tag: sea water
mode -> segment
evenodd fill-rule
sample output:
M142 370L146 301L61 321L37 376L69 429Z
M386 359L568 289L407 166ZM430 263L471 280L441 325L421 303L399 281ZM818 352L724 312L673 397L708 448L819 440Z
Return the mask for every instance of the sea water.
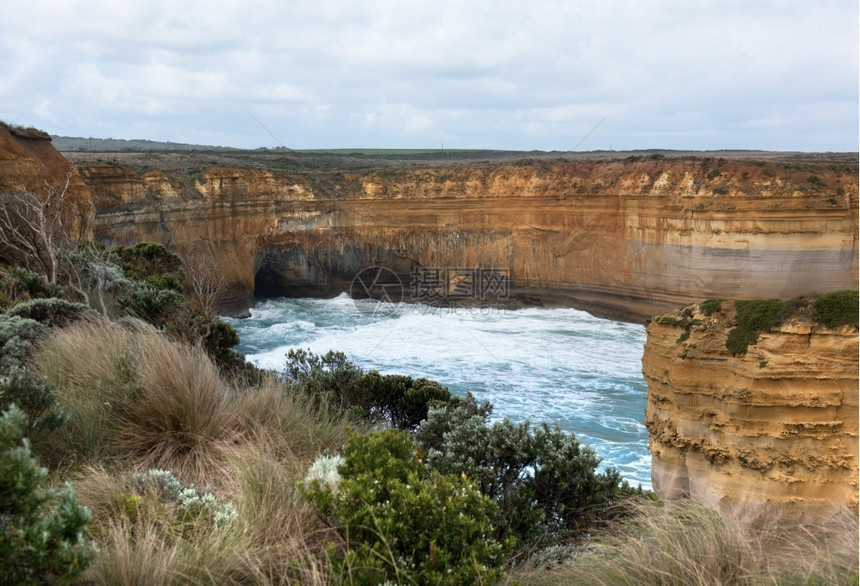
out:
M642 325L600 319L575 309L459 307L445 308L416 304L391 305L384 312L343 295L333 299L258 299L250 318L229 320L242 339L238 350L257 366L283 371L289 349L305 348L319 354L339 349L363 369L435 379L455 394L473 393L479 401L489 401L494 405L493 418L556 424L593 448L603 460L602 466L615 466L628 481L650 489L650 457L647 431L643 424L647 386L641 374L641 360L646 333Z

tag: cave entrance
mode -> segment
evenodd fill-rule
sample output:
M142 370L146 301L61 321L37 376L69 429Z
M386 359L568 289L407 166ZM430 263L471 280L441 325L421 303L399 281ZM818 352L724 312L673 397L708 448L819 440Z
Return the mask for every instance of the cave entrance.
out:
M339 279L333 279L330 272L324 264L308 258L307 254L301 249L289 247L271 247L260 251L255 263L254 296L260 298L285 297L332 297L340 293Z
M344 292L349 294L357 292L359 297L364 296L362 287L356 289L353 285L356 278L370 267L385 269L378 274L395 275L398 280L408 285L414 261L377 246L355 244L334 249L321 247L307 250L295 247L273 246L262 249L256 257L254 271L254 296L260 298L283 297L334 297Z

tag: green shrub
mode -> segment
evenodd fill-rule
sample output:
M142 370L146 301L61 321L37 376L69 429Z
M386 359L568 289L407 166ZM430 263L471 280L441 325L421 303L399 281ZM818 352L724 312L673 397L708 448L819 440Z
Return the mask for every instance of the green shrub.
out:
M22 438L26 424L26 415L14 405L0 417L0 575L6 584L19 584L70 583L76 581L92 559L93 553L85 538L90 519L90 511L76 502L72 488L68 485L59 490L47 488L47 471L39 466L37 460L31 455L28 441Z
M430 405L450 401L451 393L437 382L422 378L416 379L402 375L381 375L374 370L361 376L358 380L356 386L364 390L364 396L360 398L361 402L358 406L362 409L368 419L373 421L380 420L396 428L412 431L427 417Z
M303 485L303 489L327 520L341 531L346 547L342 553L329 552L335 582L355 584L380 584L386 581L419 584L491 584L499 580L505 559L503 546L493 538L493 520L498 518L498 507L464 476L446 475L430 470L416 457L411 440L404 431L386 430L367 434L350 436L345 449L344 462L339 468L340 480L335 484L324 484L315 478Z
M285 373L288 379L297 384L301 384L309 394L328 392L339 394L344 394L346 389L354 383L362 374L361 369L347 358L343 352L330 351L321 356L315 354L307 350L298 349L288 351Z
M37 321L31 319L10 315L6 313L0 313L0 373L7 372L11 369L22 365L34 348L37 341L47 335L48 329Z
M96 312L86 305L57 298L48 298L46 299L34 299L19 304L7 311L6 315L32 319L49 327L64 327L87 316L99 316Z
M166 274L173 275L180 283L185 279L181 258L176 254L170 251L162 243L148 242L142 242L130 247L116 247L114 252L120 260L121 267L127 277L136 281L143 281L150 277L159 277Z
M198 331L202 337L203 347L221 369L239 369L245 366L244 357L231 349L239 344L240 340L236 330L229 324L218 318L214 318L198 325Z
M135 283L117 300L118 305L127 314L147 322L162 330L175 340L193 345L200 343L225 374L242 374L253 375L253 369L249 368L243 356L235 352L232 348L239 343L239 338L233 327L220 319L206 317L182 292L181 286L172 276L164 275L158 278ZM148 285L150 281L163 284L164 288Z
M471 394L463 399L447 406L431 407L427 420L421 424L416 434L416 442L428 466L444 474L462 474L475 480L483 493L499 504L504 522L499 525L496 535L499 540L513 538L522 545L532 545L539 541L561 539L588 526L613 502L638 491L630 488L615 469L597 472L600 459L590 447L580 445L575 437L545 423L533 430L528 421L515 425L507 419L491 424L487 423L493 406L489 403L478 404Z
M17 301L40 298L63 297L63 291L60 286L48 283L44 276L40 274L19 266L14 266L4 274L0 274L0 289L6 298Z
M152 275L148 276L142 281L145 285L154 289L174 291L180 294L184 294L184 287L181 281L177 277L172 274L163 274L161 275Z
M332 404L344 412L356 414L371 422L381 422L405 430L413 430L427 417L429 405L450 401L451 397L449 390L434 381L422 378L418 379L400 375L382 375L375 371L365 373L341 352L330 351L321 357L305 350L289 350L285 373L287 378L311 396L322 402Z
M402 377L407 379L403 385L398 387L399 393L391 397L389 406L391 424L401 429L412 430L417 429L421 422L427 418L430 406L443 404L451 401L451 395L447 388L432 380L421 378L414 380L409 377ZM398 375L386 375L383 379L391 379Z
M710 299L700 304L700 308L703 313L707 316L709 316L720 309L723 301L726 301L723 299Z
M746 353L748 346L757 342L760 333L778 324L783 314L783 302L776 299L756 300L736 301L735 305L737 312L737 326L730 331L727 337L726 346L734 355L741 355Z
M184 297L179 293L170 289L162 289L149 286L145 284L135 283L125 294L117 299L119 306L128 314L148 322L159 327L164 327L175 313L183 307Z
M0 411L7 411L14 402L26 415L26 432L29 438L56 430L68 421L69 416L58 403L51 387L46 381L35 378L30 372L24 369L14 368L5 375L0 375Z
M854 290L845 290L830 293L822 296L816 300L814 305L815 319L820 323L831 328L849 324L858 325L858 304L860 304L860 300L858 300L858 291Z
M164 331L175 340L191 344L201 343L225 375L244 377L249 380L260 380L260 373L245 361L245 357L232 350L240 341L233 327L218 318L214 318L185 295L183 282L186 277L181 258L160 243L144 242L131 247L117 247L113 252L119 259L125 275L135 283L116 299L119 306L126 314L146 321Z

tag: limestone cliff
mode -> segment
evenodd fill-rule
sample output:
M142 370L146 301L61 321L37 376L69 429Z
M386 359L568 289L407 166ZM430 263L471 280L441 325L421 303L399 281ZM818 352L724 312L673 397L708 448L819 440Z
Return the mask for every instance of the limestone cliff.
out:
M49 190L67 190L68 196L66 202L71 205L64 223L73 238L92 238L91 221L95 211L90 200L88 187L76 170L51 144L49 134L30 128L23 128L0 123L0 194L25 190L44 198Z
M353 277L366 266L385 265L399 273L408 292L410 267L489 267L509 270L515 295L534 303L565 303L604 315L642 321L679 303L712 297L782 297L854 287L858 275L856 166L737 161L708 158L632 158L607 161L551 160L370 169L290 172L256 167L216 166L194 170L135 169L117 164L80 163L98 210L96 233L103 240L125 244L141 240L163 241L179 251L210 255L231 284L230 297L237 312L249 306L255 292L282 295L334 295L348 288Z
M801 504L808 507L848 506L858 508L858 328L850 324L831 329L815 323L807 306L801 302L789 319L761 334L744 355L733 356L726 346L727 335L736 324L734 303L726 302L709 316L701 305L692 305L651 320L642 363L648 390L646 417L652 455L652 480L655 491L666 499L686 495L718 505L736 503Z

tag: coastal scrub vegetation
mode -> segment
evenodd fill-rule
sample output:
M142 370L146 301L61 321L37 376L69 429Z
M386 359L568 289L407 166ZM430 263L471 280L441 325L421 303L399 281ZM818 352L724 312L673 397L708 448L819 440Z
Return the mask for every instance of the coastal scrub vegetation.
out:
M698 516L684 507L657 507L651 494L627 485L613 468L600 469L598 456L574 436L548 425L492 419L492 406L469 395L456 397L436 381L364 371L339 352L290 351L280 372L258 370L234 352L236 332L196 298L183 260L160 244L145 243L113 250L95 245L57 256L61 264L86 256L90 273L58 270L55 283L33 263L27 269L0 253L0 380L0 504L0 571L17 583L183 584L488 584L516 580L525 584L600 583L600 577L625 575L599 564L629 558L686 581L688 569L669 565L676 552L701 549L723 517L711 510ZM816 557L804 565L763 565L756 577L777 569L786 581L813 576L856 576L856 548L853 563L829 542L810 542ZM711 565L696 570L708 583L732 583L720 573L735 550L720 549ZM641 554L630 534L658 549ZM841 313L837 300L822 306L822 314ZM686 550L659 532L690 541Z
M28 428L26 414L13 403L0 417L0 525L0 576L6 584L34 585L58 581L69 582L78 578L94 556L94 548L85 538L91 515L91 511L78 503L71 487L67 485L59 489L50 488L47 479L47 472L32 455L28 440L23 436Z
M831 328L847 325L859 326L858 311L860 304L857 290L842 290L812 297L803 296L787 300L773 299L739 300L727 303L725 299L710 299L697 305L692 304L655 318L658 323L684 329L676 343L681 343L689 339L692 327L707 327L702 320L694 317L697 311L707 317L719 312L726 312L733 308L735 325L729 332L726 341L726 347L734 356L746 354L748 347L757 343L760 334L793 318L803 316L813 324Z
M505 559L505 544L493 538L493 525L501 519L497 502L483 494L473 480L463 474L443 474L427 466L416 453L412 440L406 432L389 429L350 436L344 449L343 463L338 467L338 476L325 482L313 479L303 484L304 490L326 520L341 531L346 547L345 552L329 551L332 570L337 582L361 584L380 584L386 582L428 584L494 584L501 578Z
M807 298L802 297L785 301L776 299L735 301L735 306L737 313L737 326L729 332L726 345L733 355L745 354L749 345L755 344L760 333L781 324L794 315L805 310L811 301ZM812 317L814 322L830 328L846 325L858 325L858 290L843 290L820 295L812 303Z
M710 316L721 308L722 304L725 300L718 298L710 299L700 304L700 309L706 316Z
M26 126L10 124L0 120L0 128L6 129L11 134L21 138L28 139L51 140L50 135L44 131L31 126Z
M32 560L21 563L57 582L83 580L93 583L373 583L386 580L419 583L493 583L532 549L561 541L610 517L607 511L634 494L614 470L598 472L599 458L571 436L545 426L532 430L528 424L487 423L492 407L454 396L433 380L363 371L338 351L319 356L299 349L287 355L283 372L265 372L246 364L231 348L238 341L232 328L199 308L185 292L183 261L160 244L145 243L96 255L112 276L106 313L92 308L60 270L57 284L35 270L6 265L2 268L4 308L0 313L0 343L3 349L0 377L0 408L14 420L17 448L32 450L31 466L44 465L52 499L64 503L59 510L73 513L74 540L60 527L74 551L74 564L43 570ZM339 463L328 472L337 484L303 482L315 461L328 457ZM465 435L444 431L469 419ZM59 526L46 511L37 520ZM467 461L494 462L475 469ZM486 454L478 441L491 438ZM61 489L70 481L78 491Z
M742 300L734 302L737 313L737 326L729 332L726 342L726 346L733 355L745 354L749 345L755 344L760 333L778 324L781 320L783 313L783 301L776 299L769 299L765 300Z
M860 307L860 299L856 290L846 290L830 293L822 296L815 301L814 307L816 320L828 327L834 328L843 325L858 325L858 307Z

